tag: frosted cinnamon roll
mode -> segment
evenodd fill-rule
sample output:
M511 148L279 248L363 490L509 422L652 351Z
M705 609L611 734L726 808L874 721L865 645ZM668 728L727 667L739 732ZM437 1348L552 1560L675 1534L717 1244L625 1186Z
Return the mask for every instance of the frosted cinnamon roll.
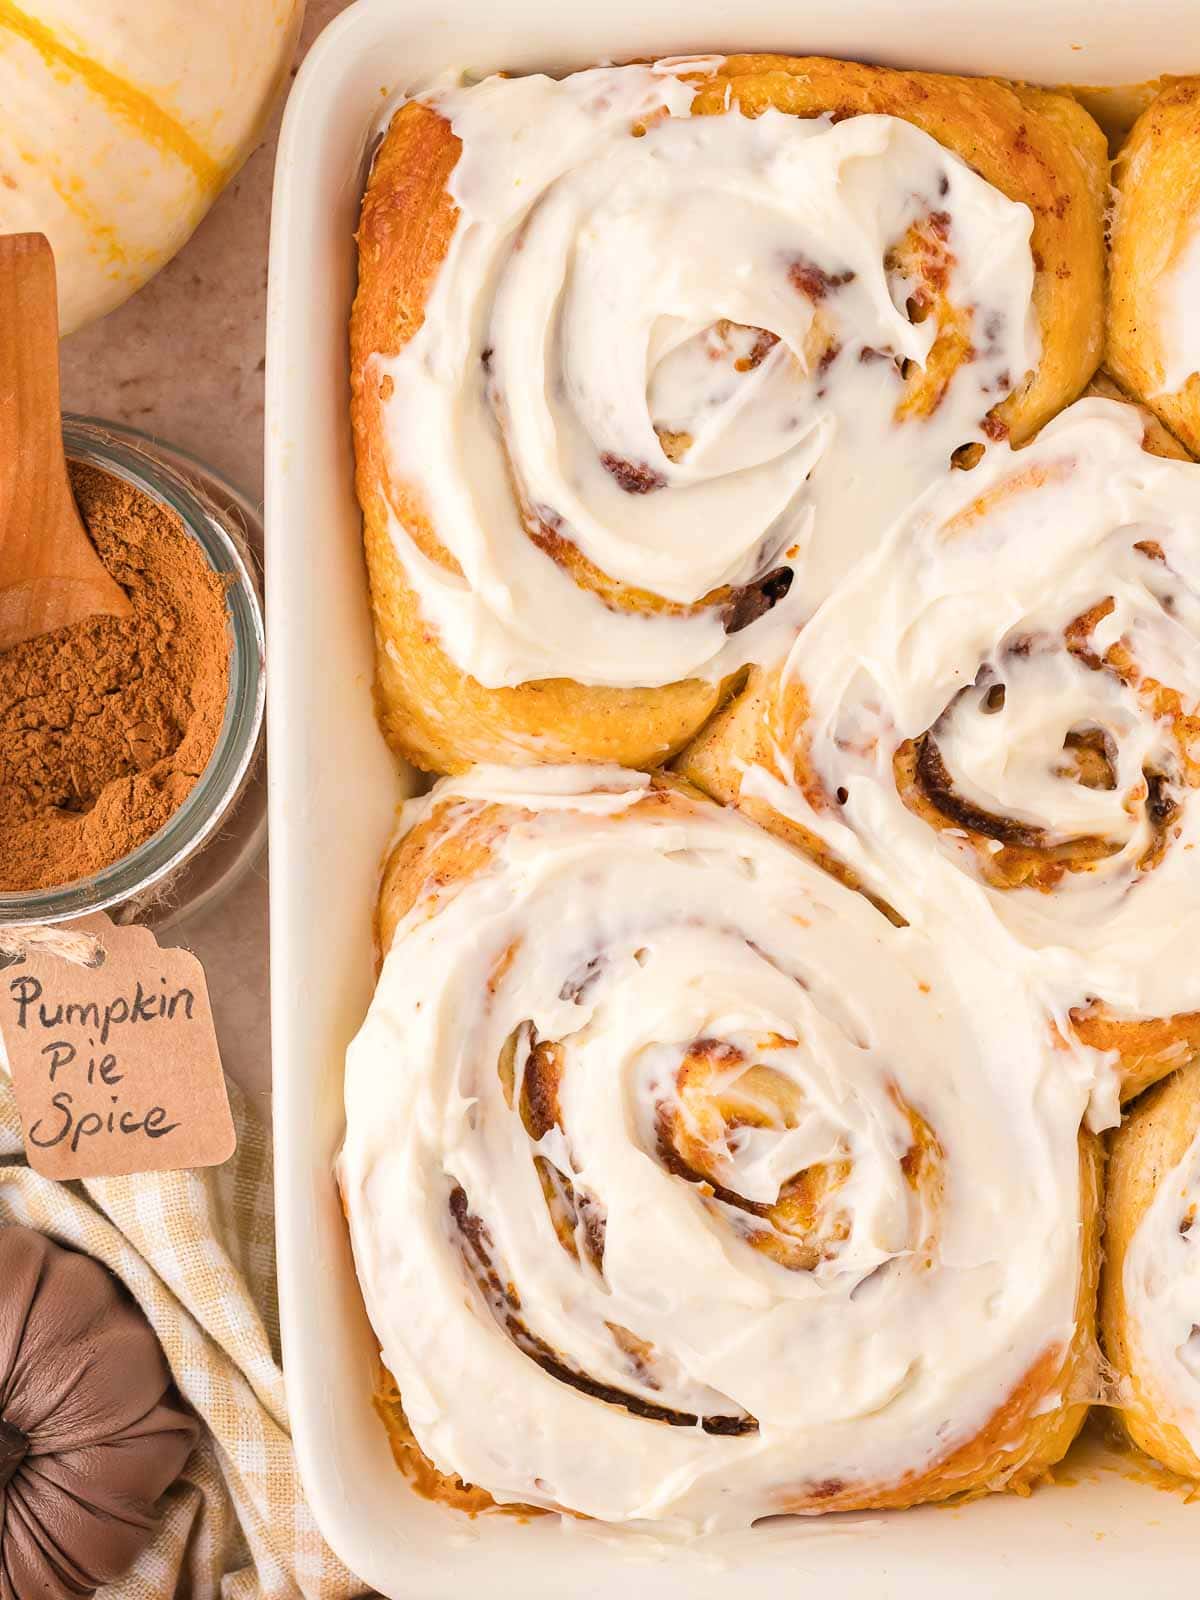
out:
M752 664L781 658L801 621L887 520L952 459L971 459L991 439L1024 436L1081 389L1099 357L1105 155L1102 134L1074 101L1037 90L818 60L734 57L595 69L562 79L498 77L410 100L390 119L363 202L352 340L353 418L377 636L381 720L395 747L422 766L456 772L473 761L616 760L635 766L662 761L691 736Z
M337 1169L367 1307L415 1440L457 1505L478 1490L496 1501L691 1530L743 1525L765 1514L892 1506L1027 1483L1063 1454L1085 1410L1077 1369L1090 1347L1097 1262L1094 1138L1078 1133L1093 1073L1020 984L1009 981L987 936L959 951L915 927L901 929L769 834L668 779L604 768L487 769L439 786L412 811L385 873L379 912L386 957L370 1013L346 1061L347 1134Z
M1133 395L1145 401L1194 454L1200 454L1200 77L1170 80L1136 122L1114 168L1115 200L1111 231L1110 284L1106 358L1116 376Z
M1194 1064L1149 1092L1132 1110L1112 1140L1106 1200L1105 1257L1101 1301L1102 1330L1106 1353L1122 1379L1120 1413L1133 1441L1174 1472L1200 1480L1200 1065Z
M803 631L789 657L779 689L709 730L680 765L691 779L779 828L906 917L951 915L965 932L997 917L1063 1026L1118 1059L1126 1097L1190 1059L1200 1045L1200 850L1200 468L1143 449L1143 422L1134 407L1090 398L1067 410L1021 451L998 446L970 473L950 475L902 519Z

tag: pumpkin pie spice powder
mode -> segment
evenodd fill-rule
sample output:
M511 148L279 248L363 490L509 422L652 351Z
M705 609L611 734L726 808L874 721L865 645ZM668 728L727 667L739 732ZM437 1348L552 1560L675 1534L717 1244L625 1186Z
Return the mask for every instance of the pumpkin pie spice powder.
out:
M185 800L213 753L226 710L230 653L224 580L214 572L175 514L138 489L95 467L71 463L71 483L85 523L106 568L131 597L129 617L94 616L0 653L0 892L30 891L78 881L127 856L166 823Z

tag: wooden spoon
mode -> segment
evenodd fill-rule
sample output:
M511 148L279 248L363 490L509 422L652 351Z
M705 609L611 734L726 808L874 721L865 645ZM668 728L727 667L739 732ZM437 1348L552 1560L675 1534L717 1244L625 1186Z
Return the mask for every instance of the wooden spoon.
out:
M61 433L55 264L49 243L41 233L0 236L0 650L100 612L124 617L131 610L128 598L103 565L84 528L70 488Z

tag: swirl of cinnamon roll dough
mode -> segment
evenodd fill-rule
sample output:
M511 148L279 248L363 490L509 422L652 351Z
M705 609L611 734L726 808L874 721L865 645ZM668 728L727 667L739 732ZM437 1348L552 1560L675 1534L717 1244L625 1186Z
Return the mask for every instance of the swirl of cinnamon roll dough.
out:
M480 769L417 802L385 873L379 912L386 957L369 1015L347 1056L347 1134L337 1169L365 1301L415 1440L461 1504L465 1483L503 1502L693 1529L746 1524L762 1514L891 1506L1026 1483L1064 1453L1085 1410L1076 1371L1091 1345L1097 1260L1094 1137L1079 1130L1091 1083L1090 1052L1069 1048L1025 988L1009 981L987 936L948 959L944 941L887 919L772 835L672 781L613 768Z
M1124 1381L1120 1406L1122 1420L1133 1441L1174 1472L1200 1480L1200 1064L1193 1064L1150 1091L1135 1105L1112 1140L1106 1195L1105 1260L1101 1296L1101 1325L1106 1353Z
M596 69L562 79L497 77L407 101L390 120L364 200L352 345L354 428L377 632L380 703L386 733L405 755L434 770L462 771L471 761L663 760L702 725L748 664L782 657L800 622L879 529L957 453L972 458L990 437L1022 436L1081 390L1099 356L1104 166L1100 131L1074 102L1038 90L815 60L739 57Z
M1078 402L1020 451L998 446L969 474L951 474L899 522L799 636L773 694L709 730L680 765L691 780L787 832L836 872L892 906L927 902L971 929L994 914L1013 937L1051 1009L1089 1045L1117 1053L1126 1097L1190 1059L1200 1046L1200 765L1200 467L1143 449L1143 421L1134 407L1094 398Z
M1111 230L1110 283L1107 319L1107 363L1130 393L1146 402L1195 455L1200 455L1200 76L1169 81L1136 122L1114 166L1115 198Z

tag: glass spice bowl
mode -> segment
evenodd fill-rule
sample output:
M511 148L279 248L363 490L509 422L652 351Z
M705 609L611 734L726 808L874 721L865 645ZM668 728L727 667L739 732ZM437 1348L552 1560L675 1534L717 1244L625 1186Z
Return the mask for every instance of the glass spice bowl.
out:
M133 920L162 929L211 904L231 888L262 851L266 838L265 784L261 761L265 696L265 637L257 574L262 548L262 524L256 506L204 463L182 451L128 427L69 414L62 419L67 460L88 464L120 478L174 510L214 571L226 577L230 638L229 687L223 722L211 758L185 801L160 829L129 854L87 878L39 890L0 893L0 925L54 923L105 910L118 922Z

